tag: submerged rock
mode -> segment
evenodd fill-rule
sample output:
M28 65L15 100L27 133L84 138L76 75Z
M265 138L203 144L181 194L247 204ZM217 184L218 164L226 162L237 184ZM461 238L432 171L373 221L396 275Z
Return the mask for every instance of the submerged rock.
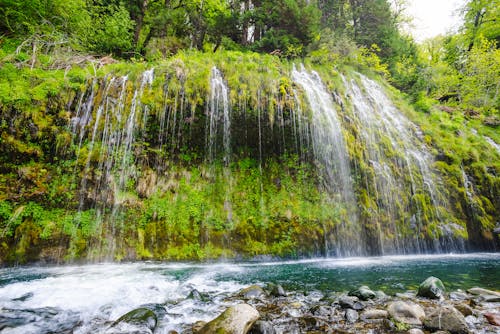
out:
M367 286L362 286L358 288L358 289L350 291L348 294L350 296L354 296L359 298L360 299L365 301L370 299L374 299L376 296L375 292L374 292Z
M31 292L29 292L19 297L12 299L12 301L25 301L32 298L35 295Z
M207 301L210 299L205 295L199 292L198 290L194 289L192 290L191 290L187 297L187 299L189 299L206 302Z
M444 330L448 331L453 334L469 334L469 329L464 317L458 310L451 306L438 307L440 308L435 309L426 316L424 323L425 327L431 330Z
M440 279L432 276L428 277L425 281L420 284L417 294L417 296L425 297L433 299L437 299L441 298L444 294L445 293L445 289L444 285Z
M211 334L215 333L220 334L247 334L252 326L260 316L258 311L248 304L239 304L229 308L216 318L203 326L197 333L200 334Z
M116 320L110 327L114 327L121 323L126 323L135 325L139 326L143 326L153 331L155 330L158 321L157 316L151 309L145 307L141 307L133 310L123 315Z
M415 325L419 326L422 325L422 321L425 317L425 313L423 309L420 305L409 302L397 301L391 303L388 308L389 315L393 318L398 322L411 325Z

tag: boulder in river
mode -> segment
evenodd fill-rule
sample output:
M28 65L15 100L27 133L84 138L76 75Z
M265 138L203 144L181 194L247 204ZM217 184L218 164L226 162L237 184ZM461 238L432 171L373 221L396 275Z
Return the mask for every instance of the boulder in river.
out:
M260 316L258 311L248 304L239 304L229 308L216 318L205 325L196 333L199 334L211 334L215 333L222 334L244 334L248 333L253 324L258 320Z
M420 284L418 291L417 296L425 297L433 299L439 299L443 296L445 292L445 288L444 285L440 279L432 276L429 276L425 281Z
M116 320L111 326L112 327L116 326L121 323L126 323L135 325L139 326L143 326L153 331L154 331L157 325L157 320L158 322L157 316L153 311L146 307L142 307L133 310L123 315Z

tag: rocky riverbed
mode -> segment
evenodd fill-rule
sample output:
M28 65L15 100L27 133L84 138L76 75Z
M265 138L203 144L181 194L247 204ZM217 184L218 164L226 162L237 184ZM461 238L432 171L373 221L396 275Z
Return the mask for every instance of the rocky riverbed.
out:
M459 290L447 292L441 280L434 277L430 277L419 286L418 291L408 291L389 296L382 291L373 291L367 286L361 286L347 292L334 292L327 294L318 291L296 292L287 292L279 285L269 284L265 286L253 285L225 298L226 309L221 311L219 316L208 322L199 321L192 324L184 324L180 331L162 331L161 319L169 312L168 305L145 305L122 316L107 329L105 333L120 333L124 332L143 333L164 332L170 334L180 333L187 334L227 333L231 334L324 333L439 333L464 334L468 333L493 334L500 334L500 292L479 288L472 288L465 291ZM201 305L210 303L212 296L192 290L187 299L193 299Z

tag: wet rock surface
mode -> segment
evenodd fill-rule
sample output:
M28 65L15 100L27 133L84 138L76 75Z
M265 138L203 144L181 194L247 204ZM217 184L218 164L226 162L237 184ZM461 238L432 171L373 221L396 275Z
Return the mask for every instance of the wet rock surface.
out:
M434 277L430 276L432 277L428 277L425 281L420 284L417 294L417 296L430 298L433 299L437 299L441 298L444 294L445 292L445 288L443 282L438 278Z
M247 304L240 304L230 307L215 319L203 326L197 333L202 334L210 334L214 333L227 334L246 334L259 317L259 312L251 306Z

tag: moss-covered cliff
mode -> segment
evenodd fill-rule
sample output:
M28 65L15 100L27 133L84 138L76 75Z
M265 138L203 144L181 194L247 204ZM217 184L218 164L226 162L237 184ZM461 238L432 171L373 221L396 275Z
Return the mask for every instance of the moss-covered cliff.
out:
M6 63L0 69L1 146L0 163L0 260L7 263L42 260L200 259L271 254L276 256L349 255L494 249L499 239L493 232L500 209L500 152L493 146L500 141L498 129L471 115L465 118L460 110L434 108L426 114L410 109L399 92L348 69L306 65L306 70L272 56L233 52L203 53L186 52L156 64L117 63L96 69L75 67L64 71L17 69ZM339 141L329 140L333 133L330 115L339 122ZM307 88L315 89L319 97L311 98ZM345 159L337 146L344 146ZM320 106L310 99L321 99Z

